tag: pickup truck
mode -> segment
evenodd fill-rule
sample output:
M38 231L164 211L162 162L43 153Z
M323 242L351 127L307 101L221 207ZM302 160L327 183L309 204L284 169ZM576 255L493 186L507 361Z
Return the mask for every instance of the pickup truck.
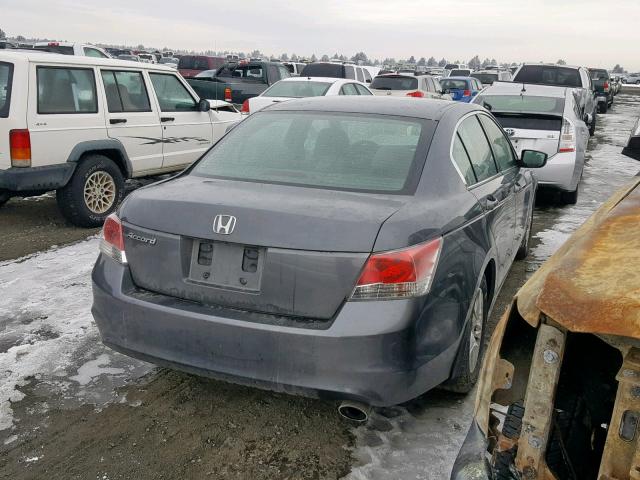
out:
M594 93L596 97L598 104L599 113L606 113L609 107L613 104L614 98L614 93L610 83L610 76L606 69L589 68L589 72L591 79Z
M201 98L213 100L223 100L239 105L243 104L245 100L259 95L269 87L281 79L290 77L291 75L286 67L279 63L263 61L241 62L224 63L218 70L208 70L186 80Z

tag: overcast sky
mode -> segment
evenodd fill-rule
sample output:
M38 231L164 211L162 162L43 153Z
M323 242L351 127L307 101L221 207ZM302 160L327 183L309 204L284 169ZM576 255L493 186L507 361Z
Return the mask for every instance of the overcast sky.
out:
M267 54L295 53L304 56L339 53L351 56L359 50L374 58L442 57L466 61L476 54L502 61L555 61L562 58L571 64L611 67L618 62L629 70L640 70L640 0L424 0L268 0L173 0L0 0L0 27L8 34L92 42L206 50L250 51L258 49Z

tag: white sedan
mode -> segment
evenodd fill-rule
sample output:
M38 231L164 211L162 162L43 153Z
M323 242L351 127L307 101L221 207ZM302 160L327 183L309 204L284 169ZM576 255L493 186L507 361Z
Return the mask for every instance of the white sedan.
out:
M249 99L244 102L242 106L242 113L249 114L254 113L272 104L296 98L323 96L352 95L374 95L366 85L355 80L336 78L314 77L291 77L279 81L266 90L261 95Z

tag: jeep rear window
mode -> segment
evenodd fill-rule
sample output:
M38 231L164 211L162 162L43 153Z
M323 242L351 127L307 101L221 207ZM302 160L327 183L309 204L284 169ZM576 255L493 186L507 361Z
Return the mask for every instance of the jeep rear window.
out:
M98 111L94 70L87 68L47 67L37 67L38 109L38 114L76 114L97 113Z
M412 194L418 183L426 156L427 146L434 129L434 121L384 115L306 111L290 111L272 112L264 111L251 116L238 125L199 161L192 170L193 175L239 181L290 185L326 189L397 194Z
M370 85L370 88L382 90L414 90L418 88L418 81L416 77L396 76L376 76Z
M9 113L11 95L13 64L0 62L0 118L7 118Z
M609 75L607 71L605 70L597 70L593 69L595 70L590 70L591 79L594 80L607 80L609 79Z
M261 64L236 65L231 65L227 64L219 69L216 74L217 77L240 79L248 81L253 81L265 83L265 75Z
M60 46L45 45L41 46L36 46L32 47L36 50L39 50L67 55L74 55L74 50L72 46Z
M513 80L514 82L523 83L547 85L568 87L575 88L581 88L582 84L578 69L572 68L547 65L525 65L518 71L516 76Z

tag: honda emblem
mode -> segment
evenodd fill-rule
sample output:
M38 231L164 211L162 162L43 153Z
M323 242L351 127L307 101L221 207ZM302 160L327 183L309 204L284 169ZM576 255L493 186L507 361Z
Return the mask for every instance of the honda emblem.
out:
M217 234L227 235L231 234L234 230L236 223L236 217L229 215L216 215L213 222L213 232Z

